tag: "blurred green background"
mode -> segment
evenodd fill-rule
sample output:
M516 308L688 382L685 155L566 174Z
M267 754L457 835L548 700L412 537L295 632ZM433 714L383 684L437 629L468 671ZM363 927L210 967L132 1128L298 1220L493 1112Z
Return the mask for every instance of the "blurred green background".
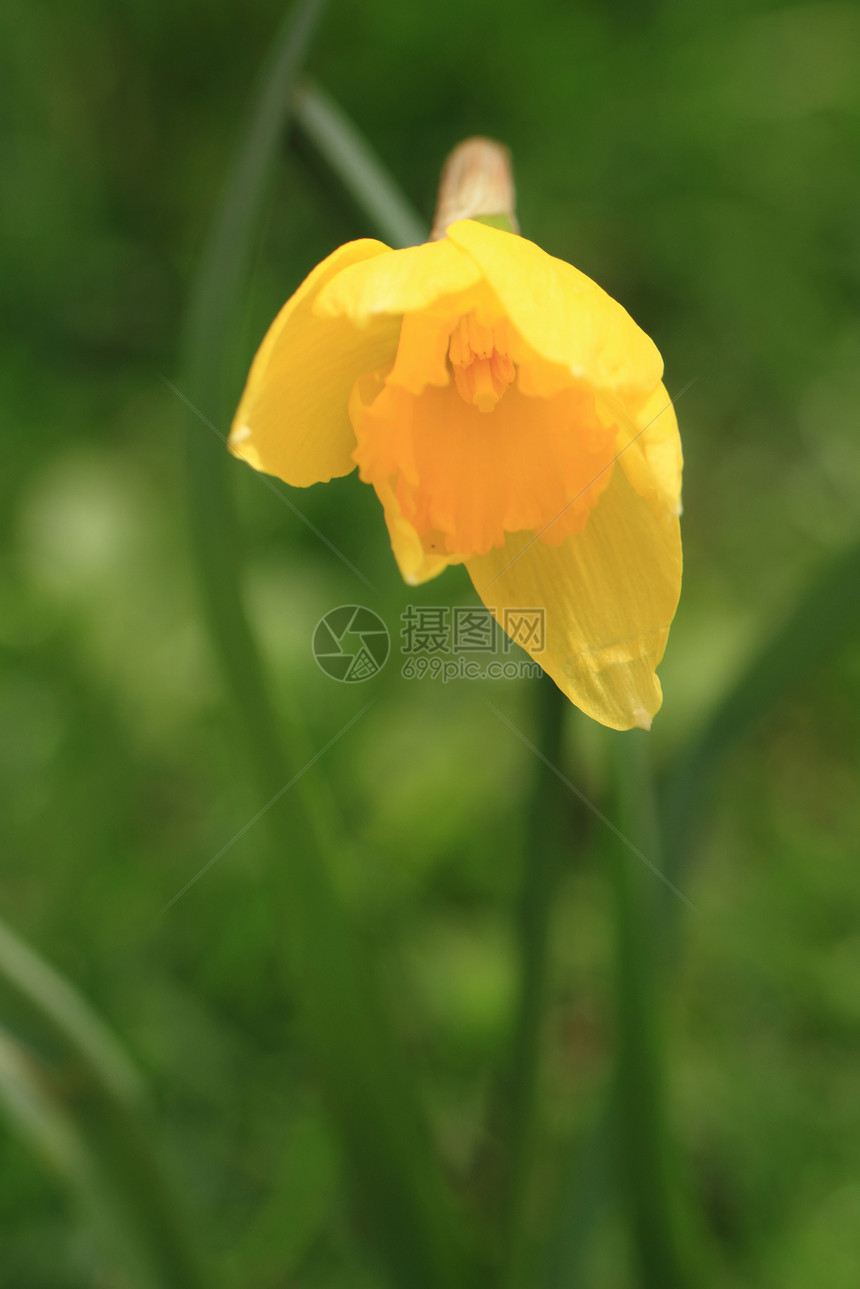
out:
M223 1286L345 1289L386 1283L352 1222L339 1156L279 962L283 926L253 827L166 913L163 907L264 805L247 779L200 613L186 534L184 408L162 378L178 381L182 310L260 66L284 13L276 1L7 3L0 9L2 230L0 405L6 456L0 512L0 753L4 790L0 883L3 916L78 986L119 1036L154 1092L161 1147ZM658 763L680 748L818 567L860 531L860 76L860 8L850 3L767 5L741 0L647 3L331 2L308 68L352 117L428 221L444 154L468 133L491 133L513 148L523 233L600 281L658 342L671 393L696 378L677 406L685 449L685 589L661 674L666 699L650 740ZM860 650L854 642L808 672L724 764L681 886L696 911L683 910L664 1003L669 1117L692 1196L712 1234L715 1284L853 1287L860 1264L860 797L856 791ZM373 493L353 477L289 497L372 582L370 590L242 464L234 463L249 606L281 702L315 754L374 696L377 701L310 771L343 820L351 843L334 877L344 900L380 953L388 997L446 1169L465 1184L485 1151L487 1090L504 1048L513 1005L512 903L520 878L524 804L536 771L534 758L485 703L532 733L533 683L404 682L394 662L368 686L337 686L318 671L309 644L318 617L339 603L367 603L396 631L405 605L474 602L462 569L414 593L400 583ZM552 940L552 1002L541 1096L543 1206L547 1209L593 1116L613 1058L611 913L605 874L589 843L600 824L575 810ZM306 272L340 242L376 232L300 137L284 140L234 350L233 392L269 320ZM5 1124L0 1127L0 1287L122 1285L55 1176ZM601 795L602 735L572 708L565 724L566 770L585 793ZM589 1239L586 1285L607 1289L633 1284L613 1210Z

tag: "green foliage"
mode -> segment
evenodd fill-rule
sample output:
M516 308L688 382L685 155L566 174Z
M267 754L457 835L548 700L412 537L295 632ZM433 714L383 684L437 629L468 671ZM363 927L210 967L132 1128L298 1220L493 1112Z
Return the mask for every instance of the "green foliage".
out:
M0 480L0 761L5 789L0 868L5 915L86 997L131 1054L156 1104L142 1119L95 1062L92 1099L81 1098L78 1037L37 1026L38 988L1 992L0 1085L27 1137L0 1136L0 1289L114 1284L153 1237L124 1219L123 1141L151 1198L165 1169L183 1197L177 1228L208 1253L207 1284L349 1289L444 1279L449 1199L465 1214L474 1245L498 1256L492 1224L504 1210L509 1053L528 933L516 938L522 871L541 833L523 822L541 767L486 700L537 743L529 683L401 681L394 660L367 686L338 686L316 669L308 644L318 617L337 604L367 603L397 632L405 605L472 602L460 572L412 592L397 577L375 500L355 477L279 500L196 421L194 501L212 578L208 616L200 612L186 529L184 408L163 377L194 398L221 432L263 328L305 272L340 241L381 233L361 191L296 129L282 139L276 105L242 184L195 327L205 351L192 394L179 367L181 319L263 56L283 16L274 0L204 6L133 0L50 12L13 0L0 11L4 111L0 381L8 465ZM553 796L562 866L550 879L546 960L532 967L544 1041L537 1069L522 1065L519 1122L529 1171L510 1243L548 1284L613 1289L656 1275L672 1241L716 1284L850 1283L857 1264L858 873L857 734L857 399L858 11L848 4L522 4L341 5L331 0L308 65L428 220L445 151L468 133L490 133L512 146L523 232L600 280L659 342L671 391L698 377L677 407L686 450L686 589L661 675L667 700L651 735L663 836L613 801L611 748L571 710L558 751L565 772L686 894L691 913L643 869L631 891L620 882L638 863L573 796ZM112 1187L111 1240L94 1239L31 1141L100 1213ZM668 1245L627 1248L652 1200ZM322 748L328 748L252 828L244 827ZM233 708L209 629L232 659ZM295 508L362 572L370 589L299 518ZM665 1155L666 1180L647 1195L648 1162Z

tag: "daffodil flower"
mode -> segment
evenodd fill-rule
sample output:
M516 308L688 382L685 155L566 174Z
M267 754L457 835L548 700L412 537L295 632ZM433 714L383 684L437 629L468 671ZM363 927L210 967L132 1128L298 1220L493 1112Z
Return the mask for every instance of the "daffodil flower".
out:
M230 448L253 467L301 488L358 470L382 504L395 559L408 584L424 583L452 564L465 563L478 594L504 627L518 609L544 609L543 648L533 656L576 706L612 728L648 727L663 698L656 672L679 597L681 576L680 513L681 453L676 417L663 384L660 352L625 310L587 276L518 235L472 218L446 223L443 236L422 245L397 250L365 238L341 246L312 271L274 320L257 354L230 435Z

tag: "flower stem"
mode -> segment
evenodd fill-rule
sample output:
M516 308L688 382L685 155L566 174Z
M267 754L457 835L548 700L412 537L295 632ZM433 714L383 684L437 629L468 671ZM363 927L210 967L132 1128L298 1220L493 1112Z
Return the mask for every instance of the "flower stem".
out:
M607 833L607 851L615 918L617 1041L615 1101L619 1140L618 1161L641 1289L686 1289L702 1281L691 1272L690 1227L684 1209L666 1122L665 1089L661 1058L657 977L655 969L653 877L626 844L612 833ZM654 862L658 860L658 839L646 737L627 733L611 736L613 784L613 817L624 836L634 837Z
M560 808L561 791L559 781L541 762L535 766L535 775L525 823L525 844L518 911L519 993L510 1061L509 1091L506 1099L507 1137L506 1185L502 1200L504 1284L512 1288L525 1282L530 1197L539 1128L538 1099L548 997L551 917L561 869L559 850ZM537 684L538 746L548 761L557 766L561 758L561 738L567 699L546 675Z

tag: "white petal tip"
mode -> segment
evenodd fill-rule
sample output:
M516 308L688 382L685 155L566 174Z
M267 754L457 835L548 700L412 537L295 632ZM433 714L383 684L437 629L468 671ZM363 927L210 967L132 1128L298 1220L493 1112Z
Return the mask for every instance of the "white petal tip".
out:
M259 473L263 471L262 463L259 453L254 445L248 441L253 437L250 428L246 426L241 426L232 432L228 440L228 447L233 455Z
M634 726L644 730L650 730L652 723L652 716L643 708L635 708L632 713L633 717Z

